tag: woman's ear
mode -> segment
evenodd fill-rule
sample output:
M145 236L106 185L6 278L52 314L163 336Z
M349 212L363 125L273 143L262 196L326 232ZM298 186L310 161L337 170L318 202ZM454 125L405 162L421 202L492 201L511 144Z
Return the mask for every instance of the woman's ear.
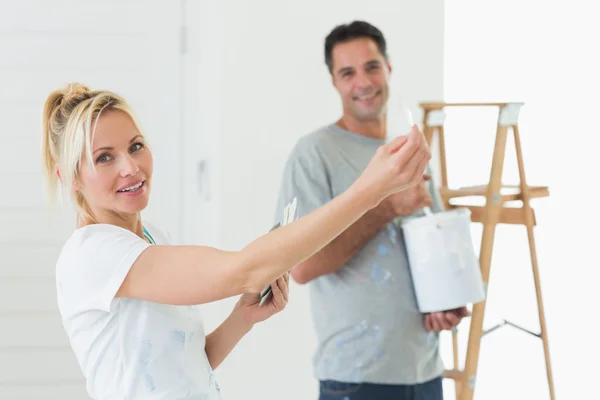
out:
M77 192L82 190L83 187L81 183L77 177L74 177L72 184L72 188L73 192Z
M79 191L81 188L81 186L76 179L74 179L73 184L73 191ZM55 172L60 182L63 183L62 177L60 171L60 170L57 166Z
M72 187L73 187L73 191L76 192L81 191L82 187L82 186L78 180L74 180Z

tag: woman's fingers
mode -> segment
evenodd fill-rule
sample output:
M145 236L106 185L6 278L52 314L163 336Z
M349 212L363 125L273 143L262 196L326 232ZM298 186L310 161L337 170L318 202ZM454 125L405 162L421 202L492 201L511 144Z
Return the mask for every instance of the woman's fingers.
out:
M285 278L282 276L271 285L272 289L273 298L273 302L276 307L280 308L284 307L287 302L287 296L288 298L287 289L287 285L285 282Z
M422 155L413 172L413 177L412 175L411 181L415 181L420 182L423 178L423 174L426 169L431 157L429 153L424 153L426 154Z
M272 303L278 308L280 307L285 300L281 289L279 285L279 279L271 285L272 289L272 297L273 295Z
M288 284L285 277L285 275L278 279L278 285L281 291L282 291L283 297L286 303L288 302L289 289Z
M419 161L420 159L419 151L421 147L420 132L414 126L408 136L408 140L391 155L392 162L397 169L403 172L410 170L411 166L411 161L414 165L415 156Z
M394 154L391 156L392 162L402 175L406 175L408 180L406 183L411 184L416 182L422 177L428 163L431 158L431 154L426 140L423 134L414 126L409 136L409 140Z
M385 145L384 145L388 153L388 154L392 154L396 152L404 145L405 145L409 138L408 134L407 136L400 136L396 138L392 141Z

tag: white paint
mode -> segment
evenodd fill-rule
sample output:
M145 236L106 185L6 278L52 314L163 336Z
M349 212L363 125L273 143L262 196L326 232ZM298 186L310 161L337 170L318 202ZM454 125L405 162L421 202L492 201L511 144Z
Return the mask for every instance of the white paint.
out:
M438 127L443 126L446 118L446 113L442 110L434 110L430 111L427 117L427 125L433 127Z
M509 103L501 109L499 114L499 124L502 126L512 126L518 124L521 107L523 106L523 103Z

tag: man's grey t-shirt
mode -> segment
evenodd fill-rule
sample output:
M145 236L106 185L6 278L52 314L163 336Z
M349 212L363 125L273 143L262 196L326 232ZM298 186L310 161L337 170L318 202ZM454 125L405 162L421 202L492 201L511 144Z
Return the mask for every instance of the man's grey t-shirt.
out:
M444 368L440 357L438 335L425 331L422 314L418 311L401 229L397 218L378 234L343 267L334 273L320 276L309 283L310 300L318 344L313 360L314 373L317 379L350 382L363 382L389 384L414 384L424 382L441 375ZM281 222L284 207L296 196L298 217L305 215L320 207L343 192L359 177L377 150L386 141L370 138L347 131L335 125L329 125L301 138L293 149L285 167L276 210L277 222ZM434 212L441 210L441 200L437 191L433 188Z

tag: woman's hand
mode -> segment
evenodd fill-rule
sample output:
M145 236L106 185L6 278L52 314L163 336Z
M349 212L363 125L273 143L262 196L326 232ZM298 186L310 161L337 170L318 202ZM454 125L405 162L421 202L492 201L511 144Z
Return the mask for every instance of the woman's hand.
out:
M377 206L384 198L407 189L421 182L426 168L431 157L431 153L427 141L416 125L414 125L408 135L399 137L384 145L380 146L366 168L356 182L354 186L365 188L367 193L375 195L377 199Z
M263 321L275 314L284 309L288 301L288 294L289 272L288 272L271 285L272 291L265 303L261 306L259 305L260 299L260 294L248 293L242 295L236 304L230 316L214 331L206 336L206 343L205 350L210 364L213 369L217 368L241 339L245 335L250 331L255 323Z
M271 293L263 305L259 305L260 299L260 294L250 293L243 294L236 305L234 311L240 313L244 322L250 326L267 319L284 309L288 303L289 285L289 271L271 284Z

